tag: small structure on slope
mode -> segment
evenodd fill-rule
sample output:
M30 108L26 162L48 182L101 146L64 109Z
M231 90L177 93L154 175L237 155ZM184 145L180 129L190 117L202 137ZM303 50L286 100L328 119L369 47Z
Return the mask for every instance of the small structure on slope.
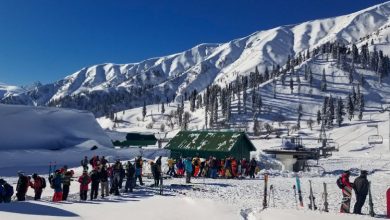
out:
M112 140L114 146L123 147L128 147L132 146L137 147L141 147L153 145L156 145L157 141L157 138L153 135L155 134L137 133L129 133L115 132L112 132L108 133Z
M296 172L301 171L308 167L308 160L318 160L322 158L330 157L332 155L332 151L338 150L335 147L325 143L326 145L321 147L315 148L308 148L303 145L301 136L287 136L282 138L282 146L277 147L263 150L264 153L272 155L275 155L275 158L281 161L285 167L285 169Z
M176 136L169 141L165 148L171 151L171 157L175 158L184 157L193 157L198 156L202 158L207 158L211 156L218 158L225 158L231 155L237 159L250 158L250 152L256 150L256 148L245 133L246 132L238 132L228 131L224 132L204 131L180 131Z

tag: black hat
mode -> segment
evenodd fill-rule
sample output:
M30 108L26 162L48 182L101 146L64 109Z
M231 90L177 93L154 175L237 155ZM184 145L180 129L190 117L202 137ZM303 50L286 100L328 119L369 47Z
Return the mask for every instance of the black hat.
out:
M368 173L368 171L366 170L361 170L361 174L363 175L367 175Z
M344 171L344 173L350 175L350 171L349 170L345 170L347 171Z
M37 173L33 173L32 176L33 179L37 178L38 174L37 176Z

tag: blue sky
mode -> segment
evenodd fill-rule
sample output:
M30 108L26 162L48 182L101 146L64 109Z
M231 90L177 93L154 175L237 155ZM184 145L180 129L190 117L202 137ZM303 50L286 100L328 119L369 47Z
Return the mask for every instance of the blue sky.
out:
M16 85L24 85L39 81L46 83L58 80L86 66L107 62L120 63L137 62L148 58L166 55L182 51L204 42L212 43L223 42L248 35L256 31L267 29L286 24L298 23L309 20L346 14L386 1L372 0L272 0L268 1L258 0L141 0L137 1L125 0L0 0L0 82Z

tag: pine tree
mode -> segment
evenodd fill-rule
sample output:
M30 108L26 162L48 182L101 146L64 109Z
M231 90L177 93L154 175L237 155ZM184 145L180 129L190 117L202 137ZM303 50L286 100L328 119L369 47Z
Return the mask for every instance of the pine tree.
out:
M293 79L294 78L290 77L290 86L291 94L293 94L294 84L293 83Z
M343 122L343 116L345 115L344 108L344 104L341 98L338 98L337 103L336 115L336 119L338 127L342 127L341 126Z
M253 130L253 132L255 136L259 136L260 135L261 127L260 129L260 124L256 116L254 119Z
M143 122L145 118L147 113L146 104L146 102L144 101L142 110Z
M247 92L245 88L244 87L243 94L243 105L245 115L247 112L246 104L247 98Z
M313 76L311 68L309 68L309 85L312 86L313 78Z
M164 114L165 113L165 109L164 102L162 102L161 107L161 113Z
M257 100L258 104L257 102L258 107L258 111L260 115L261 113L261 112L263 104L261 96L261 95L259 92Z
M349 93L347 100L347 107L348 119L351 121L354 116L354 106L352 98L352 97Z
M328 127L333 127L333 121L335 117L334 110L334 100L331 95L328 99L327 110L326 114L327 116L327 123Z
M257 105L256 107L257 101L255 89L252 89L252 95L251 93L252 103L252 114L255 115L257 107Z
M327 89L327 84L325 72L325 69L323 69L323 71L321 83L321 91L325 92Z
M321 113L320 109L318 109L317 114L317 118L316 118L318 126L319 125L321 124L322 116L321 118Z

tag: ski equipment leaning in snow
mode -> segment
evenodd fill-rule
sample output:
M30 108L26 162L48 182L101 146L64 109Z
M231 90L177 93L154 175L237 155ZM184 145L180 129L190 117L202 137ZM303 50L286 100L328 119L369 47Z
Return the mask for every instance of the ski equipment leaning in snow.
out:
M267 204L267 195L268 175L266 172L264 175L264 192L263 205L263 209L266 209L268 205Z
M371 183L370 181L368 187L369 203L369 213L371 217L374 217L375 216L374 207L372 199L371 188Z
M323 185L324 189L323 197L324 199L324 207L323 211L325 212L329 212L328 204L329 206L328 200L327 185L324 181Z
M349 171L345 171L342 175L337 181L337 183L339 186L340 188L339 182L341 181L342 187L343 185L342 192L343 197L340 210L341 213L350 213L350 206L352 194L352 185L349 180L350 173ZM340 181L339 180L340 178Z
M312 184L311 180L309 180L310 188L309 200L310 199L309 209L314 210L318 209L317 208L317 206L315 204L315 199L312 188Z
M299 203L302 208L304 206L303 201L301 187L300 180L298 175L296 175L296 182L298 193Z

